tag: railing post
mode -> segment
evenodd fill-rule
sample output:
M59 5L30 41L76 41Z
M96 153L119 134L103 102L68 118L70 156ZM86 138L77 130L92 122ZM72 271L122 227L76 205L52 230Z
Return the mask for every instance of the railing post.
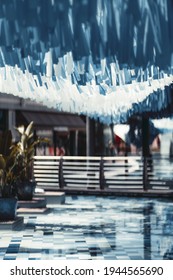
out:
M143 157L143 190L146 191L148 190L148 172L147 165L148 167L147 161L147 157Z
M105 183L104 170L104 161L102 157L100 160L100 164L99 177L100 188L102 191L105 187Z
M63 157L61 157L59 161L59 185L60 189L63 189L64 185L63 170Z
M127 152L125 155L126 159L125 160L125 176L129 175L128 174L128 163Z

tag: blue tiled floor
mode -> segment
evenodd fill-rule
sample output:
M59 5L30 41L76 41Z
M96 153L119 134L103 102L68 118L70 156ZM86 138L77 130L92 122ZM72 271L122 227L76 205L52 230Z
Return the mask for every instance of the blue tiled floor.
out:
M173 259L173 202L165 200L138 198L122 198L108 197L86 196L67 196L65 205L58 205L47 214L25 214L25 228L21 231L1 231L0 236L0 259L72 259L103 259L116 260L167 259Z

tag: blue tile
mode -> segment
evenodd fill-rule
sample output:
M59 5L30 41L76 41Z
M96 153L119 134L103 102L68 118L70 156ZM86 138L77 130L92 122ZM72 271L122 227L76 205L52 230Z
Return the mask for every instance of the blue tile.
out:
M19 253L21 258L35 259L70 259L133 259L173 259L173 222L172 217L173 207L171 202L162 200L142 198L123 198L91 196L75 196L66 196L66 203L62 205L57 205L50 213L36 216L25 215L25 228L19 234L12 231L6 232L1 231L1 256L7 259L10 258L15 259ZM9 243L7 247L3 246L3 239L5 243L8 235ZM15 256L8 256L8 254L15 254ZM37 243L42 249L38 249ZM34 252L34 257L31 256Z

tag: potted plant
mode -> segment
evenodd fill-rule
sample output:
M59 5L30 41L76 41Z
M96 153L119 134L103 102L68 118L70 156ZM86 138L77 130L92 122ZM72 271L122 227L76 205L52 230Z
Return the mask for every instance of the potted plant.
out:
M16 128L20 136L20 140L12 146L14 150L15 150L17 155L16 157L17 163L15 167L15 171L17 176L16 186L15 186L18 199L21 200L32 200L35 189L36 184L34 180L33 171L33 164L34 160L35 148L39 143L43 142L47 142L49 141L45 138L34 137L33 124L34 126L33 122L30 122L26 129L25 129L24 125L20 126Z
M16 179L15 169L16 161L16 156L15 151L12 147L11 149L12 141L12 136L10 131L6 131L8 132L3 133L0 138L0 219L1 221L14 220L16 216L17 206L17 198L15 197L15 193L14 186Z

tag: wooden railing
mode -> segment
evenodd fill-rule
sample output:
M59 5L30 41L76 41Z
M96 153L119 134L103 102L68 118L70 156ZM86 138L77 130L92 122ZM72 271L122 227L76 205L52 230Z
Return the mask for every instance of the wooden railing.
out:
M151 189L158 190L164 190L173 188L173 163L167 158L159 157L145 158L138 156L130 156L126 157L121 156L115 157L92 157L70 156L58 157L60 156L35 156L34 167L34 175L37 183L37 187L47 190L62 190L60 189L76 190L147 190Z

